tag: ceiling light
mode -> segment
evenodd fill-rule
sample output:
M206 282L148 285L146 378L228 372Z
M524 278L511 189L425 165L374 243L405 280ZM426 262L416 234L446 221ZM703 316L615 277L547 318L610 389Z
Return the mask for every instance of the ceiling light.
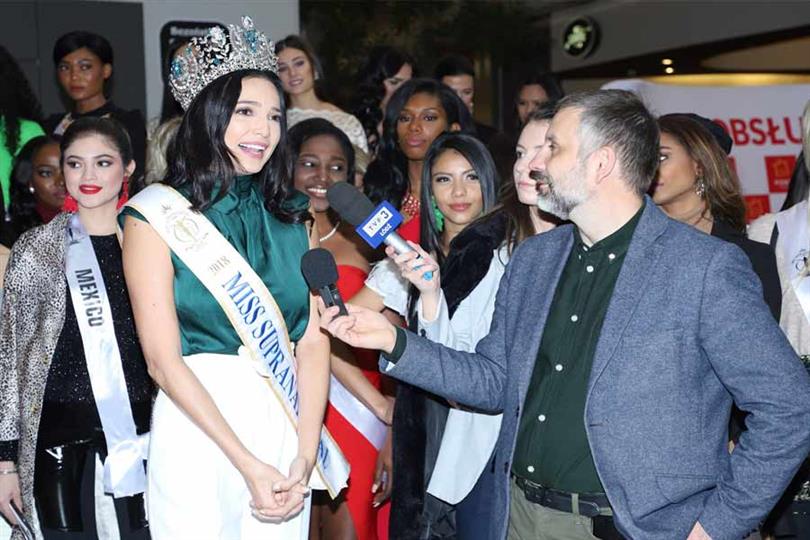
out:
M673 60L669 58L664 58L661 60L661 64L665 66L670 66L673 64Z
M674 68L670 66L665 68L665 73L669 74L673 74L675 71L675 69Z

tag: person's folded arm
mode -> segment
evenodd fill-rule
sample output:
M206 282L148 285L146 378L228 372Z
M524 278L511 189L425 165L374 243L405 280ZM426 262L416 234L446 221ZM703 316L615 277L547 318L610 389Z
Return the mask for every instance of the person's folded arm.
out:
M710 496L698 521L713 540L739 538L753 530L772 508L810 450L810 378L763 301L759 281L743 253L735 246L728 244L717 250L710 263L704 281L700 320L700 341L713 369L740 409L749 412L746 422L747 428L730 457L730 466L719 480L716 491Z

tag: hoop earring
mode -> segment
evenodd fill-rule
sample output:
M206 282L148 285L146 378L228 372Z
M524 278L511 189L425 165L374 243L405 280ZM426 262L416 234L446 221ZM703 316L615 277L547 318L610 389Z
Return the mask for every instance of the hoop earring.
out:
M435 197L431 196L434 218L438 232L442 232L444 228L444 216L441 212L436 202Z
M706 185L704 180L701 176L696 179L695 192L701 199L705 197Z

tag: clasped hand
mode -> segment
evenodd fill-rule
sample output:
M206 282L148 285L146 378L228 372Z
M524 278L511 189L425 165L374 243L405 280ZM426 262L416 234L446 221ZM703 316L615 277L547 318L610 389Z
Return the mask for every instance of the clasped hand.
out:
M295 516L303 509L304 499L310 491L307 486L308 472L309 468L305 459L299 456L294 459L290 466L288 476L284 476L276 468L257 460L244 474L246 482L252 498L250 505L254 516L259 520L277 523L285 521Z

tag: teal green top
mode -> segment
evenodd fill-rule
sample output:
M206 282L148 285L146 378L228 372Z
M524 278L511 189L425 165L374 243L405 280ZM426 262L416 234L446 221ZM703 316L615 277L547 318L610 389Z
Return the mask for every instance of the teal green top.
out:
M262 279L275 299L283 315L292 341L298 341L302 336L309 321L309 298L308 289L300 269L301 256L309 249L306 227L302 224L287 224L280 221L264 208L260 187L249 177L237 177L224 197L210 206L203 214L216 227ZM179 323L183 355L202 353L236 354L241 342L221 307L195 275L173 252L171 256L174 269L174 293ZM288 203L290 208L306 208L310 201L304 193L296 192ZM142 215L130 207L124 207L119 218L122 225L125 214L146 221ZM188 190L180 188L179 192L188 197Z
M584 421L585 399L594 356L604 319L626 254L643 210L644 204L636 215L614 233L589 247L583 243L578 230L574 229L574 245L558 283L546 322L519 424L512 471L516 475L549 488L574 493L604 493L589 446Z
M10 204L10 177L13 166L13 161L19 151L27 142L33 138L44 134L43 129L35 122L23 119L19 119L19 139L17 147L13 155L9 151L6 146L5 126L5 122L4 118L0 117L0 186L6 211Z

